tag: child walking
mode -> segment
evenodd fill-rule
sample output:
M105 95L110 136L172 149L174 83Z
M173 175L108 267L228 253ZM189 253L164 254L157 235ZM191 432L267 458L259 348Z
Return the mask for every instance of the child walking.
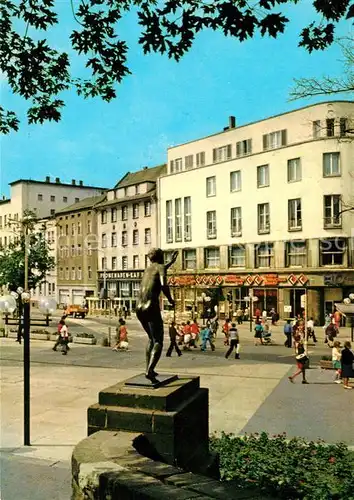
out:
M341 349L341 345L339 341L335 341L333 345L332 352L332 360L333 368L336 369L336 373L335 377L334 382L338 384L341 384L341 356L342 358Z

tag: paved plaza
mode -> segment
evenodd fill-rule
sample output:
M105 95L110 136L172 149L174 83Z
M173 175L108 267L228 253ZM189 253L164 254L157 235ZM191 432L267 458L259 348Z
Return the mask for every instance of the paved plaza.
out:
M31 447L23 447L23 383L22 348L12 339L0 338L1 356L1 444L2 500L33 499L68 499L70 495L70 458L74 446L86 436L86 408L96 402L99 390L143 371L144 351L146 336L135 320L128 321L130 352L113 352L110 348L101 346L100 342L107 334L108 320L97 318L82 320L69 320L69 329L74 333L80 331L96 333L98 340L97 346L73 344L67 357L51 350L52 342L31 341ZM210 432L223 431L238 434L266 431L272 434L285 432L290 436L302 436L308 439L323 439L328 442L343 441L354 447L354 391L347 391L333 382L334 372L320 370L317 365L322 355L331 353L323 342L323 331L318 329L319 343L309 346L312 367L308 374L309 385L303 386L298 378L295 384L290 384L287 377L295 368L293 349L285 349L281 325L273 329L273 345L255 347L248 325L241 325L240 330L242 347L240 360L224 359L225 350L220 332L216 342L216 352L202 352L198 349L185 352L179 359L174 353L171 359L163 356L159 365L159 372L200 375L202 387L209 387L210 411ZM349 329L341 329L340 340L349 339Z

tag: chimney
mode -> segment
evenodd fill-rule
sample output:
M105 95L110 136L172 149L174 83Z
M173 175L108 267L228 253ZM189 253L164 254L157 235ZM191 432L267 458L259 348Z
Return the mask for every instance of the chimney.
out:
M55 181L58 185L60 182L60 178L58 177L56 177Z
M234 129L236 126L236 120L235 116L229 116L229 129Z
M83 186L83 181L81 180L79 180L79 185L82 186Z
M72 185L76 185L76 180L74 179L72 179Z
M46 179L45 181L48 183L50 183L50 176L46 176L45 180Z

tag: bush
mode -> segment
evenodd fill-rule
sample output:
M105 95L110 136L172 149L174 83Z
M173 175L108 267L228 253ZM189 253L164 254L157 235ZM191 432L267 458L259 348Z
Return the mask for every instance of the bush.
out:
M95 338L95 336L93 334L89 333L80 333L76 334L76 337L83 338Z
M285 433L270 437L264 431L261 434L248 435L241 437L223 433L219 436L214 435L211 439L211 449L219 453L220 457L220 469L221 479L225 481L236 480L241 488L253 486L262 488L269 494L276 498L312 500L347 499L354 500L354 453L349 450L345 444L326 445L323 441L313 442L307 442L301 438L287 439Z

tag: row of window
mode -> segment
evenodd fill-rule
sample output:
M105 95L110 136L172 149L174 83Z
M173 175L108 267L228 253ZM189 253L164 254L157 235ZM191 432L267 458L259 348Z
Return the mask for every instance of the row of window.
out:
M124 221L128 220L128 205L123 205L120 209L120 221ZM139 218L140 208L140 204L135 202L132 206L132 218L135 219ZM143 208L144 217L148 217L151 216L151 201L145 201ZM118 209L113 207L110 211L110 219L111 223L117 222L118 218ZM106 224L108 221L108 210L103 210L101 213L101 224Z
M70 269L71 268L67 267L65 269L62 267L59 268L59 279L72 280L70 281L78 280L78 281L82 280L82 269L79 265L79 267L72 267L71 269L71 273L70 274ZM88 279L90 280L94 278L91 265L90 267L89 265L87 268L88 275Z
M341 195L333 194L335 195L324 195L323 200L324 221L323 225L324 229L340 228L342 223L341 216ZM288 200L288 231L301 231L303 226L302 203L301 198L297 198ZM257 226L258 234L269 234L271 230L270 217L270 203L262 203L257 205ZM242 235L242 207L232 207L230 210L230 237L238 237ZM216 210L206 211L206 235L208 239L213 239L217 238L217 214ZM175 199L175 242L182 242L182 226L181 198ZM173 243L173 216L172 212L173 206L172 199L166 202L166 243ZM191 228L192 224L191 213L191 207L189 204L186 224L186 212L184 215L184 241L191 241Z
M59 236L69 236L69 232L72 236L80 235L83 234L83 229L81 221L76 222L78 223L72 222L70 229L68 224L64 225L66 226L60 225L59 228ZM92 222L91 220L87 220L87 234L91 234L92 232Z
M246 245L234 245L228 247L228 268L243 268L255 266L257 268L275 268L274 243L261 243L254 246L254 264L246 265ZM345 265L345 254L347 247L347 241L343 238L334 238L330 239L320 240L319 248L320 266ZM308 245L306 240L285 242L285 267L308 267ZM210 247L204 249L204 269L220 268L220 247ZM196 249L184 249L182 252L182 266L184 270L197 270L197 254ZM172 257L172 251L166 251L165 256L166 262Z
M323 153L323 177L327 177L340 176L340 154L339 152L332 153ZM287 176L288 182L296 182L302 180L301 158L294 158L287 161ZM268 187L270 186L270 165L268 164L257 166L257 188ZM241 191L242 187L241 170L230 172L230 192ZM206 196L211 197L216 196L216 176L211 176L206 178Z
M115 281L113 282L107 282L107 286L109 293L122 298L126 297L127 298L131 297L136 298L138 297L140 290L140 282L136 281Z
M173 200L166 200L166 237L167 243L173 242L173 236L175 233L175 242L182 242L182 198L178 198L174 200L174 207L173 206ZM183 229L184 241L188 242L192 240L192 216L191 197L189 196L183 198ZM174 208L175 218L175 223L173 226L173 208Z
M50 295L55 292L56 286L55 288L55 283L51 283L49 282L47 283L42 283L38 286L38 290L40 295L46 295L46 294ZM47 288L46 286L47 284Z
M213 164L252 154L252 139L251 138L236 142L235 150L233 144L227 144L213 149ZM326 119L325 125L321 120L312 121L312 132L314 138L327 137L334 137L338 135L342 137L346 136L348 129L347 118L340 118L338 122L334 119ZM170 173L176 173L182 171L184 165L184 170L189 170L195 167L200 167L205 165L205 151L196 154L195 159L193 154L178 158L170 161ZM262 135L262 139L263 151L279 148L287 145L287 130L283 129Z
M15 214L9 214L2 216L0 216L0 228L1 230L4 224L5 229L9 223L10 224L13 221L17 221L19 220L18 215L18 213Z
M151 233L151 228L144 228L144 245L150 245L152 240ZM134 229L132 233L132 243L134 246L139 245L139 229ZM128 246L128 231L124 230L121 234L121 245L124 247ZM112 232L110 236L110 247L117 247L117 232ZM102 248L108 248L108 234L103 233L101 239L101 244Z
M43 194L39 193L37 195L37 201L41 201L40 202L44 201L44 199ZM55 202L56 200L56 196L54 195L50 195L49 198L50 202ZM62 199L63 202L66 203L68 202L68 198L67 196L63 196ZM80 198L76 197L74 200L75 204L76 203L80 201Z
M119 258L116 256L111 257L110 268L108 268L108 261L107 257L102 257L101 262L101 270L119 270L136 269L140 269L140 262L139 255L132 255L132 262L130 262L128 256L123 256ZM144 267L146 268L149 264L148 254L145 254L144 259Z

